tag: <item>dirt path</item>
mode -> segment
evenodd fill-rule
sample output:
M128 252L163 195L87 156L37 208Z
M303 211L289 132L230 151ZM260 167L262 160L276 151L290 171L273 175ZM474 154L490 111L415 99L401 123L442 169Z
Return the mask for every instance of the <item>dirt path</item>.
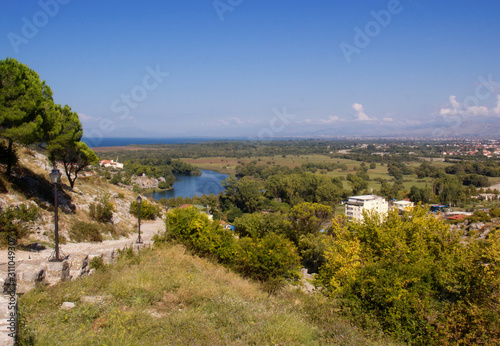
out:
M136 242L138 237L138 233L131 233L129 237L116 240L106 240L100 243L73 243L61 244L60 247L61 251L66 255L77 254L97 254L115 249L121 249L129 246ZM15 256L16 266L24 262L37 263L47 260L54 251L54 249L50 248L39 252L20 251L16 251ZM144 242L148 242L152 240L153 235L165 229L165 225L163 219L158 219L153 221L149 221L141 224L141 237ZM0 250L0 272L2 272L6 269L8 261L8 250Z

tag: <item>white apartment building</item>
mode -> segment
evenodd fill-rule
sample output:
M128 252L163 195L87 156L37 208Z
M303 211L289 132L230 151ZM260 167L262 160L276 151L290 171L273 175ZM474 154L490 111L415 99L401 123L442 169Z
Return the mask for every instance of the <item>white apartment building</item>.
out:
M347 218L362 221L363 219L363 211L375 211L381 215L382 215L388 212L388 202L382 197L375 195L362 195L358 196L353 196L349 198L346 204L345 211Z

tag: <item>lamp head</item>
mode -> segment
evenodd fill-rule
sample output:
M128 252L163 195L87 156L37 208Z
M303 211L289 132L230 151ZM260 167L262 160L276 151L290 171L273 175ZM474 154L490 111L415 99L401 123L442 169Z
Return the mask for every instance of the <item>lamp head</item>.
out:
M59 170L55 168L54 168L50 174L49 175L52 183L57 184L59 184L61 181L61 174Z
M140 204L142 200L141 196L139 195L137 198L137 203Z

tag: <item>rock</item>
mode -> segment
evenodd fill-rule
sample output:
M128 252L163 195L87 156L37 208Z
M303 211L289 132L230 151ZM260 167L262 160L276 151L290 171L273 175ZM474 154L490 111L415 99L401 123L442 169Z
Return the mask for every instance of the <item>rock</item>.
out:
M40 265L34 265L25 263L21 263L17 269L17 293L24 293L40 285L46 285L46 268Z
M68 310L72 309L76 307L76 304L73 302L63 302L61 306L61 309Z
M40 265L33 265L22 263L17 269L17 278L19 281L30 282L42 282L45 278L46 273L44 267Z
M59 262L46 262L45 265L47 275L62 280L60 281L64 281L70 279L70 267L69 263L66 259L65 261Z
M88 255L82 254L74 254L70 256L69 260L70 264L70 276L74 279L88 274L89 268L89 259Z
M485 224L482 222L475 222L477 223L473 223L469 225L469 229L472 230L478 230L482 228Z

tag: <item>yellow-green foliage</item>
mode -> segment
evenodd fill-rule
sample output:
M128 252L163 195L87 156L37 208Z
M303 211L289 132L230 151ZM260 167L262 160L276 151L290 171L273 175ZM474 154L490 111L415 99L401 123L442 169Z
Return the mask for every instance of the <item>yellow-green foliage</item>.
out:
M141 219L146 220L155 220L158 216L160 212L159 206L147 200L143 199L141 203ZM136 217L138 217L138 205L136 200L132 201L130 205L129 212Z
M412 212L406 212L401 218L396 211L389 212L387 219L383 221L376 215L368 216L363 223L351 223L333 222L333 237L328 244L325 264L321 269L316 283L325 289L331 297L341 300L345 308L377 316L386 331L396 337L419 344L460 343L500 343L500 242L498 232L491 232L486 240L473 238L466 243L462 241L461 234L451 231L449 226L422 208L416 207Z
M185 245L196 254L215 257L223 263L246 276L256 280L281 282L283 278L292 278L297 276L300 258L293 243L282 235L270 233L261 238L244 237L237 240L229 230L223 229L219 223L210 221L206 215L201 213L194 207L178 208L170 212L167 216L166 224L167 230L165 234L154 239L159 242L164 239L173 239Z
M292 278L297 277L300 260L297 250L294 244L283 236L274 233L270 233L262 238L254 238L246 237L239 240L236 246L236 252L233 264L236 269L245 276L258 280L264 281L273 280L284 278Z
M66 345L299 345L342 344L346 345L389 344L388 340L379 338L376 332L369 332L373 340L367 339L367 332L353 326L334 312L333 306L318 295L304 295L297 291L289 291L279 296L270 296L261 290L259 285L244 280L222 267L200 258L187 255L181 246L165 246L159 249L143 250L138 257L129 251L114 264L96 272L93 276L47 288L30 291L19 299L20 329L19 334L20 344ZM77 306L70 310L59 309L64 301L74 302ZM83 296L98 297L95 303L88 302Z
M231 260L234 252L234 238L230 231L223 229L219 223L210 221L207 215L202 213L194 207L190 207L184 209L178 208L172 211L167 215L166 224L167 231L163 237L176 240L180 242L196 253L202 255L213 255L223 262Z

